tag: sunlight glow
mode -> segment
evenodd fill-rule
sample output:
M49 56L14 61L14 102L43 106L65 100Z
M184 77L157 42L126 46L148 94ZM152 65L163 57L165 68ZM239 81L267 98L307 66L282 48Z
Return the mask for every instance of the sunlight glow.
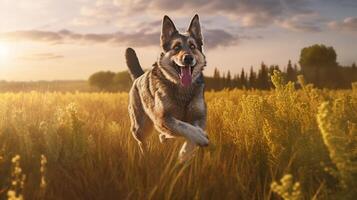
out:
M9 57L10 52L8 46L7 46L4 44L0 43L0 62L1 62L5 60Z

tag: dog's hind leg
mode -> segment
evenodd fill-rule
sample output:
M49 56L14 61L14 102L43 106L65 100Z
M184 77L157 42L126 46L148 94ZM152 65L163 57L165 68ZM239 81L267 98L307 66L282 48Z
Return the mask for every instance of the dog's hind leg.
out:
M141 111L137 108L132 108L130 113L131 123L132 123L131 127L131 131L133 136L138 143L139 146L142 153L145 154L146 150L146 138L151 134L153 126L151 121L143 111Z
M148 136L152 133L153 128L153 124L150 118L147 116L142 107L142 105L138 95L137 91L131 91L130 94L129 110L129 114L131 122L131 131L133 136L138 143L139 146L142 154L145 154L146 150L146 143L145 141Z

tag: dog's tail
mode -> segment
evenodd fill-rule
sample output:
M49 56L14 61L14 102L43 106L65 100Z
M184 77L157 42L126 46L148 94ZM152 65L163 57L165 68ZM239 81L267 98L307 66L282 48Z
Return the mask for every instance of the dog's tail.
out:
M129 71L130 77L131 75L132 80L134 80L143 74L145 74L144 73L143 69L142 69L137 56L135 52L132 48L127 48L126 51L125 55L126 61Z

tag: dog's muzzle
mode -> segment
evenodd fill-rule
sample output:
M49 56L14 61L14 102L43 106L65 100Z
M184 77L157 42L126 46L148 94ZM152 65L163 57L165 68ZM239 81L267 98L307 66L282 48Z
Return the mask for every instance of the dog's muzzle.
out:
M193 80L192 74L195 66L188 65L186 66L181 66L177 64L174 61L174 65L177 72L179 76L181 84L183 87L187 87L191 85L192 83L192 78Z
M191 86L193 77L192 76L193 70L195 66L196 62L194 57L190 54L185 54L184 56L183 54L182 60L180 65L175 62L174 63L175 68L180 78L181 85L185 87Z
M193 64L194 60L194 59L192 55L188 54L187 54L183 56L183 64L186 66L192 66L194 63Z

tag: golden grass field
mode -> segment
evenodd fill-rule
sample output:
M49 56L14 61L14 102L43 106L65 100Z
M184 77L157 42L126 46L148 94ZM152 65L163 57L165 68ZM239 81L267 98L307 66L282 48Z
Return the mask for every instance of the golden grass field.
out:
M130 123L127 112L128 93L43 93L37 92L0 94L0 199L126 199L281 199L280 195L287 199L355 199L357 192L357 89L336 91L315 89L311 86L302 84L302 89L296 91L292 84L284 85L278 73L272 79L277 89L270 91L227 90L218 92L206 92L208 111L207 131L211 142L210 146L199 150L192 160L184 164L177 163L177 156L182 140L173 140L161 145L157 133L150 138L149 153L144 157L140 155L139 148L129 132Z

